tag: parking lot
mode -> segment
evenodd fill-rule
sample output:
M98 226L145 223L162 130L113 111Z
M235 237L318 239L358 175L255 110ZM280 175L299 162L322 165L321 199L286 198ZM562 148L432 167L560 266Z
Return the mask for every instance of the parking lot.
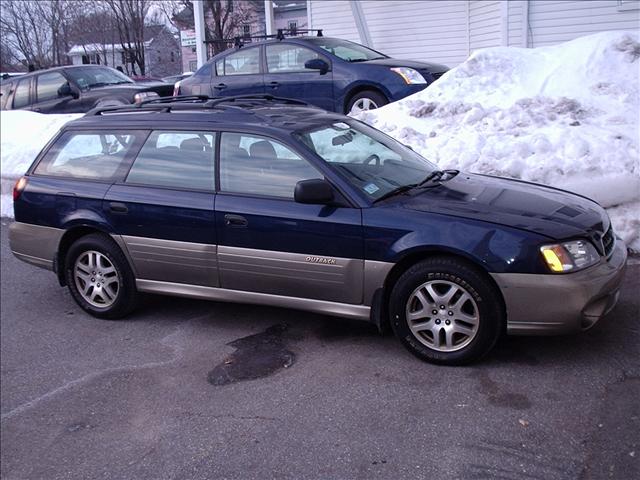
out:
M462 368L438 367L415 360L392 336L381 336L368 324L290 310L149 296L129 321L100 321L82 313L51 273L17 261L8 249L8 220L3 219L1 238L1 404L2 479L131 478L257 478L366 478L528 478L561 479L640 478L640 354L639 312L640 264L630 265L617 309L590 331L578 336L551 338L509 338L501 341L491 356L479 364Z

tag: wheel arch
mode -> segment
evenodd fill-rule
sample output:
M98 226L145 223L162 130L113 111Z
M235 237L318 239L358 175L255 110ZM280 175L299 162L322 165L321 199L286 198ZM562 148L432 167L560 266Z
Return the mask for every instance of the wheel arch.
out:
M98 233L110 238L112 238L109 232L99 226L88 224L79 224L67 229L60 240L54 262L54 270L61 286L66 286L66 280L64 274L64 265L68 251L72 244L79 239L88 235ZM123 248L117 242L119 248ZM128 257L126 251L124 255Z
M354 96L362 92L367 91L373 91L378 93L382 95L390 102L390 94L380 87L372 84L364 84L358 84L350 88L345 96L344 95L343 107L342 109L344 114L348 114L347 108L350 102Z
M374 296L371 316L372 320L382 332L386 332L390 330L390 323L388 307L392 290L400 277L405 272L415 264L433 257L440 257L453 259L462 262L482 275L492 287L495 291L500 302L506 320L506 304L500 288L491 275L486 266L478 259L458 250L442 247L432 247L414 250L406 253L398 260L387 274L383 284L378 290ZM506 331L506 321L502 328Z

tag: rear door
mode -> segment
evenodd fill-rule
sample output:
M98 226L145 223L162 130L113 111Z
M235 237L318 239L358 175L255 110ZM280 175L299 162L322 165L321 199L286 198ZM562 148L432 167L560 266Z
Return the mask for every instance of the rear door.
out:
M230 289L323 300L359 305L363 298L363 242L361 212L358 208L335 207L295 203L293 196L295 185L300 180L324 177L319 171L289 147L273 139L251 134L221 133L220 156L220 186L216 201L216 225L218 232L218 255L221 286Z
M258 46L252 47L244 47L216 61L214 74L212 77L212 92L213 96L229 96L251 94L261 94L265 92L264 83L264 76L262 71L261 52L262 47Z
M155 130L150 134L134 161L124 181L114 184L105 195L103 207L114 228L122 237L133 263L137 278L142 280L212 286L219 286L216 259L216 234L214 222L214 155L215 133L208 131L182 130L177 131Z
M320 58L331 65L329 59L304 46L282 42L265 45L267 71L264 76L265 92L277 96L302 100L330 111L334 111L333 74L331 70L321 75L318 70L306 69L304 64L309 60Z

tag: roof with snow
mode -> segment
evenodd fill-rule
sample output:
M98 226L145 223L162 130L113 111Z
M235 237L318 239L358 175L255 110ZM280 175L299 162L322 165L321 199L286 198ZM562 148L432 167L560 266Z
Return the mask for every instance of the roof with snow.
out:
M120 40L118 29L107 29L97 32L95 31L85 32L72 40L72 46L67 53L69 55L83 55L89 53L100 52L106 50L122 51L123 49ZM163 30L167 30L166 26L162 25L147 25L144 30L144 41L145 47L148 47L153 41Z

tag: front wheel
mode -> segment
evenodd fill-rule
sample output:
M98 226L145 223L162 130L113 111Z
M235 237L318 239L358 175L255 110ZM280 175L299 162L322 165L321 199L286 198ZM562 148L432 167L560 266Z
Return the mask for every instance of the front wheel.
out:
M350 99L346 110L348 114L352 115L360 113L364 111L375 109L388 104L387 98L381 93L371 90L366 90L357 94Z
M65 260L65 275L67 284L71 294L78 305L92 315L99 318L114 319L122 318L132 311L136 304L137 294L134 276L124 255L117 245L109 237L99 234L92 234L81 238L71 245Z
M434 257L414 265L400 277L391 294L390 303L391 325L396 335L413 354L424 360L437 364L456 365L468 363L481 358L494 346L501 332L505 317L499 294L483 273L463 261L449 257Z

